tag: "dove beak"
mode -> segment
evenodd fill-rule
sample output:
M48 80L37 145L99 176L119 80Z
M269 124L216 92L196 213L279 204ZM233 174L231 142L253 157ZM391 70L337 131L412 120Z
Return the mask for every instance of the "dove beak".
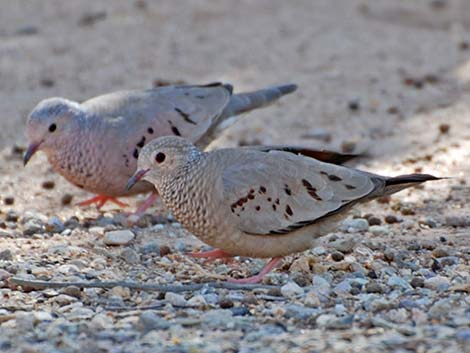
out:
M29 145L23 158L24 166L26 166L29 161L39 148L42 142L41 140L40 142L32 143Z
M144 177L146 173L150 171L150 169L146 169L142 170L139 170L135 172L133 176L129 179L125 190L128 191L139 181Z

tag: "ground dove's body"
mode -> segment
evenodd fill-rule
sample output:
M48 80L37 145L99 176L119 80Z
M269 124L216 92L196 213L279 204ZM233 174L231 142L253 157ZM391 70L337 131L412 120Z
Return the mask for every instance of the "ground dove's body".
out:
M115 198L154 190L150 183L142 182L130 191L125 192L125 186L129 177L135 172L139 153L143 146L154 138L169 135L181 136L191 141L201 148L210 143L221 128L222 123L231 117L266 105L295 90L296 85L285 85L252 92L232 95L232 86L218 83L201 86L170 86L154 89L117 92L97 97L80 104L61 98L51 98L40 102L30 114L27 123L27 133L30 145L25 155L25 164L37 150L44 150L53 169L73 184L98 196L82 204L96 203L100 205L109 200L120 204ZM152 202L154 197L146 205Z
M340 219L346 215L349 208L355 204L393 193L413 185L438 178L423 174L404 175L390 178L320 161L288 152L275 150L266 152L241 148L216 150L212 152L202 152L185 139L173 137L164 137L153 141L143 149L138 162L138 170L129 181L128 188L141 178L154 184L163 201L179 222L204 242L219 249L202 255L212 257L223 257L234 255L268 258L273 258L260 275L250 278L247 282L256 282L276 264L282 256L308 249L314 246L317 238L333 230Z

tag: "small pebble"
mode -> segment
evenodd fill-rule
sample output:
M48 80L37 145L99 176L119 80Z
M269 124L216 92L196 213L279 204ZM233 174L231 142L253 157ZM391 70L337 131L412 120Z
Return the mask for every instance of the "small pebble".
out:
M13 255L10 249L6 249L1 251L0 252L0 261L9 261L13 260Z
M296 297L304 293L304 290L294 282L290 281L289 282L281 287L281 294L285 297L289 298Z
M331 256L333 260L338 262L343 260L344 259L344 255L340 252L336 251L332 253Z
M53 233L61 233L65 228L64 224L62 222L57 216L52 216L47 222L45 226L46 231Z
M129 230L115 230L117 231L112 231L105 233L103 240L104 244L109 245L115 246L122 245L126 245L130 243L134 238L135 237L134 233Z
M390 231L388 227L384 225L383 226L379 225L374 225L370 227L369 230L372 234L376 236L380 236L389 234Z
M137 252L130 248L125 248L120 254L120 256L126 263L131 264L136 264L140 262L140 256Z
M10 196L8 196L4 198L3 201L5 205L13 205L15 201L14 197Z
M163 257L167 255L172 253L172 252L169 246L165 245L162 245L160 248L160 256Z
M432 255L436 258L446 257L449 256L449 252L444 248L438 247L440 248L437 248L432 251Z
M181 295L176 293L168 292L165 296L165 300L173 306L178 307L184 307L188 306L188 303L186 299Z
M45 190L50 190L54 188L55 186L55 182L53 181L44 181L42 184L42 188L47 189Z
M352 252L356 243L352 236L345 239L339 239L332 242L330 242L330 247L331 246L336 250L341 252L345 254L350 253Z
M373 216L368 218L367 219L367 220L370 226L377 226L382 224L382 222L380 218Z
M389 215L385 216L385 219L384 219L386 223L390 224L397 223L398 221L397 217L394 215Z
M71 203L73 199L73 195L69 194L64 194L61 199L61 204L64 206L71 204Z
M139 318L138 324L141 330L145 332L148 332L152 330L164 330L168 329L171 325L171 323L164 319L159 315L152 311L149 310L142 313Z
M413 277L410 282L411 286L415 288L420 288L424 287L424 279L421 277Z
M384 291L383 287L378 283L374 281L370 281L372 282L367 283L365 287L366 292L369 293L383 293Z
M223 309L225 309L232 308L234 305L233 301L227 298L222 298L219 302L219 306Z

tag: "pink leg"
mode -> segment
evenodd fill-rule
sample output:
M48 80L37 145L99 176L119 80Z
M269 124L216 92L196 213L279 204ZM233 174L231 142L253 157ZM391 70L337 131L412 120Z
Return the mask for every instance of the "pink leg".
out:
M120 207L124 207L123 208L128 206L129 205L125 203L120 201L116 198L103 195L98 195L94 197L83 201L78 203L78 205L82 207L87 206L94 204L97 204L97 208L100 209L105 205L108 201L117 205Z
M255 284L261 282L264 276L270 272L282 259L282 257L276 257L271 259L257 275L251 277L239 279L231 279L227 281L231 283L246 284Z
M186 253L186 255L197 258L204 258L207 260L203 263L205 263L213 261L217 259L224 259L231 258L234 256L224 251L219 249L214 250L202 252L194 252Z
M140 204L134 214L135 215L142 215L147 209L153 205L158 198L158 194L156 192L152 192L146 200Z

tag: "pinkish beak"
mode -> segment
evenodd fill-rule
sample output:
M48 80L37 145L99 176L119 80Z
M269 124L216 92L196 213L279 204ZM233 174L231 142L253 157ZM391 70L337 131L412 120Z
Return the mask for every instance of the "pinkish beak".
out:
M25 167L26 165L39 148L42 142L43 141L39 141L41 142L31 143L27 149L23 159L24 165Z
M128 180L125 191L129 191L134 185L144 177L146 173L150 171L150 169L145 169L147 170L140 170L136 171L132 177Z

